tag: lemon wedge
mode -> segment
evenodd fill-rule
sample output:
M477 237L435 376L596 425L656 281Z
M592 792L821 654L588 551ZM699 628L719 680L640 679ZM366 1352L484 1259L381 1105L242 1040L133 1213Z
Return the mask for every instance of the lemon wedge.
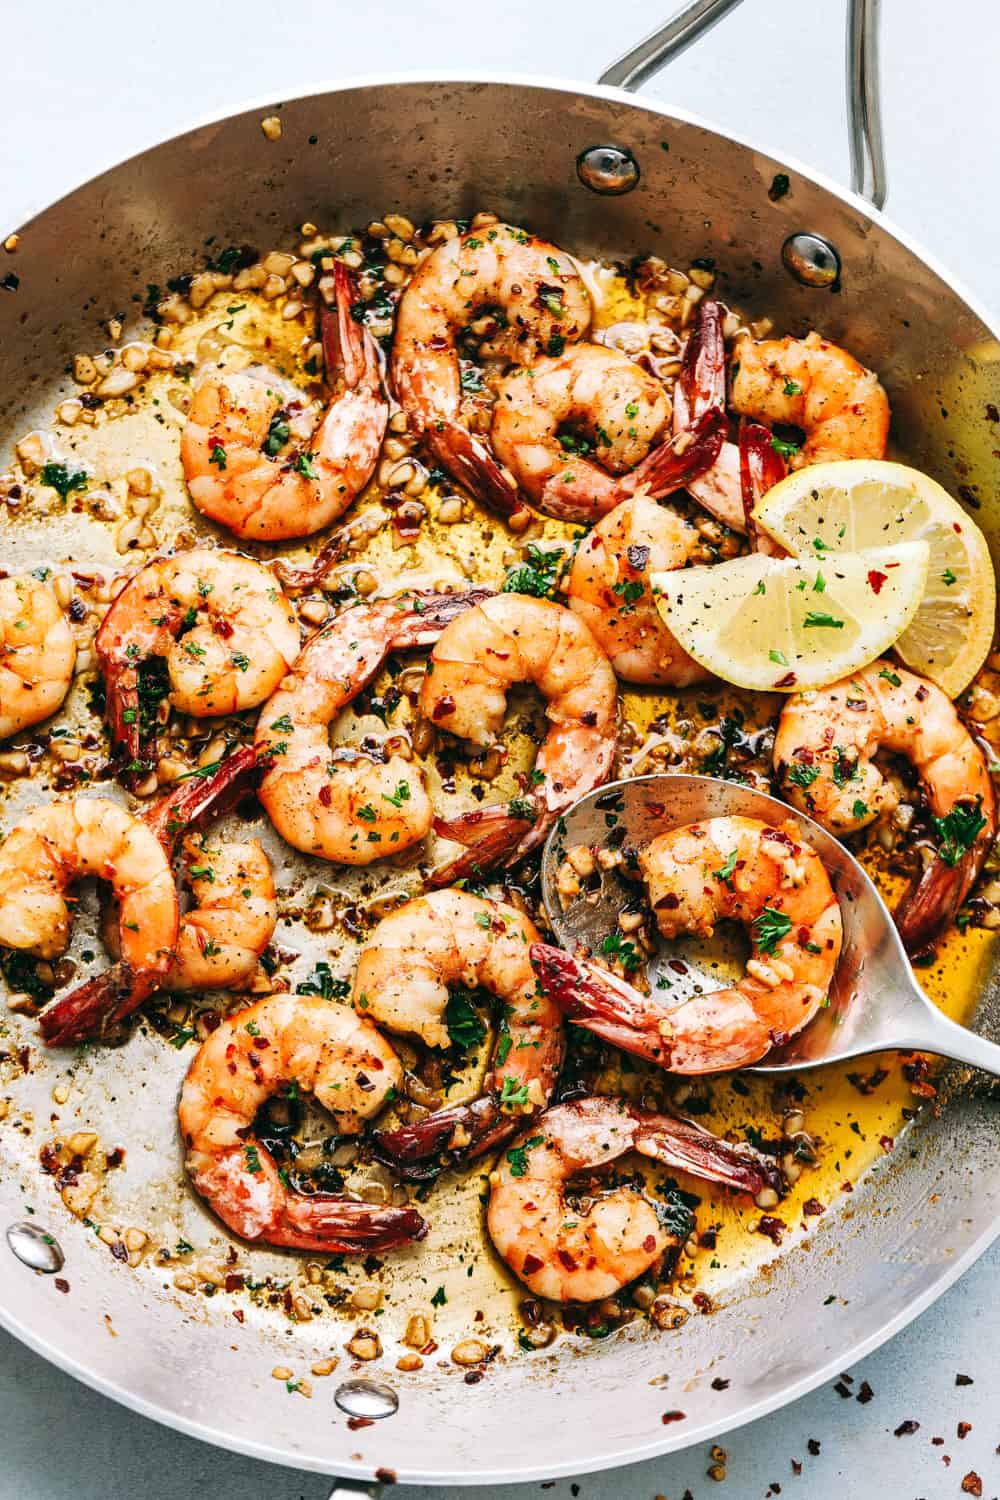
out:
M775 558L756 553L714 565L653 574L651 581L658 608L669 629L692 657L720 678L747 689L788 692L825 686L855 671L884 653L910 625L924 596L930 553L926 541L911 541L855 553L824 551L807 558Z
M925 594L911 623L894 648L907 666L936 683L955 698L972 680L990 650L995 625L996 591L994 571L984 535L958 503L934 480L917 470L894 462L851 460L812 466L790 475L766 494L753 513L759 524L793 556L803 558L829 551L851 551L915 540L925 541L931 550Z

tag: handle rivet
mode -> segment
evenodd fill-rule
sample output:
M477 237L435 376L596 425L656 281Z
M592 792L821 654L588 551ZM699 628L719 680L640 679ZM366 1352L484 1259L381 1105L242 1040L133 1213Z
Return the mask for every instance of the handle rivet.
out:
M640 170L637 161L630 150L612 145L592 146L579 154L576 164L577 175L585 187L598 194L608 196L624 195L636 187L640 178Z
M788 236L782 245L781 256L784 267L792 277L804 286L821 289L829 289L840 283L841 265L839 254L830 242L818 234L802 231Z

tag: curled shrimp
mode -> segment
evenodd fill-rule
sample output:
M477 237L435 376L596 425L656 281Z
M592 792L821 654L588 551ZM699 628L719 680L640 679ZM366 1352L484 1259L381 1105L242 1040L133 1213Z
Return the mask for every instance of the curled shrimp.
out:
M378 1136L379 1154L399 1171L444 1151L460 1162L473 1159L513 1134L522 1123L547 1105L563 1059L564 1029L560 1009L541 994L528 952L540 937L533 923L513 906L449 888L412 900L382 919L360 953L354 987L354 1004L363 1014L393 1032L416 1035L431 1047L449 1047L449 985L484 989L500 1003L493 1057L478 1099L432 1113L418 1122Z
M414 430L422 435L438 462L486 506L507 517L522 510L516 483L500 466L486 445L460 423L461 391L458 342L465 335L484 337L479 353L530 366L541 352L553 353L583 336L591 324L591 303L574 261L557 247L514 226L500 223L444 241L417 269L405 290L398 308L391 369L394 388Z
M538 510L561 519L591 523L640 490L654 497L672 492L714 464L722 443L722 411L707 411L696 432L685 432L672 441L669 432L671 405L662 384L619 351L592 343L576 343L557 357L543 358L506 376L498 390L490 434L494 449Z
M652 590L651 573L685 567L702 549L702 541L696 529L675 511L639 494L617 506L592 529L578 547L568 579L568 605L587 625L598 645L605 651L618 678L628 682L685 687L707 679L711 675L684 650L660 616Z
M448 884L505 856L514 861L538 846L557 817L580 796L603 783L610 771L616 745L617 687L610 663L581 619L562 605L517 594L498 594L478 604L447 626L432 651L419 699L420 711L439 727L478 746L489 746L501 732L509 689L516 683L532 682L544 697L550 728L536 758L532 789L515 802L434 821L437 833L467 845L469 852L435 875L438 884Z
M894 917L908 951L924 952L945 923L954 916L978 876L997 829L996 798L986 758L945 693L934 684L889 661L879 660L831 687L794 694L785 701L774 740L774 766L784 796L838 836L863 827L894 808L898 798L873 759L880 750L901 754L911 762L923 785L941 842L939 852L898 907Z
M881 459L885 452L890 416L888 398L876 375L843 350L812 331L804 339L786 338L756 342L746 336L738 340L732 356L731 401L736 412L761 420L800 427L805 434L802 446L790 454L789 461L793 469L831 460L867 458Z
M66 890L76 878L91 876L108 881L119 903L118 934L121 956L116 975L117 992L130 1009L149 994L169 967L178 931L178 901L169 862L157 836L141 821L107 798L78 798L35 808L0 844L0 945L50 959L63 952L68 944L72 918ZM46 1027L47 1012L41 1027L49 1042L67 1039Z
M65 699L71 685L76 657L75 638L52 586L31 576L0 579L0 739L9 737L44 720L57 711Z
M655 1265L670 1249L677 1249L687 1236L666 1228L662 1208L645 1188L627 1183L601 1190L601 1174L630 1152L754 1196L767 1186L780 1191L783 1184L775 1166L746 1146L734 1146L689 1121L644 1111L616 1099L590 1096L549 1109L506 1151L490 1180L487 1226L494 1245L509 1267L536 1296L557 1301L591 1302L610 1297Z
M49 1045L63 1045L103 1034L141 1004L153 990L221 987L236 984L247 978L271 936L276 918L273 883L267 858L255 840L251 844L227 846L216 885L215 870L203 866L195 892L196 905L181 916L171 954L153 983L135 987L121 951L122 911L114 897L104 910L103 935L114 964L66 993L48 1007L41 1017L41 1030ZM217 770L181 781L144 811L141 822L158 843L169 863L180 837L209 812L221 813L227 801L241 790L243 779L256 763L253 747L242 747L228 756ZM247 876L236 885L235 876L241 866Z
M256 732L257 751L266 768L258 795L277 831L296 849L339 863L361 865L405 850L424 838L431 827L432 811L420 767L397 751L381 759L368 752L346 748L330 751L330 724L376 674L390 652L432 644L448 622L482 593L446 595L429 592L403 595L345 610L307 642L294 667L262 709Z
M674 829L656 838L637 856L659 931L667 940L684 933L709 937L720 920L732 919L748 927L753 951L745 973L735 986L692 997L669 1010L603 969L542 944L532 950L532 958L545 989L573 1021L618 1046L676 1073L699 1074L750 1066L805 1027L826 1000L843 943L841 912L825 868L814 851L802 842L794 822L778 829L751 817L718 817Z
M257 366L237 371L209 367L197 381L181 442L181 460L191 497L198 510L242 538L270 542L308 536L326 527L349 507L371 478L386 428L389 409L381 387L378 353L370 332L352 318L349 310L358 297L350 273L340 260L334 263L336 312L322 311L322 337L328 381L339 377L341 385L305 446L297 445L293 435L303 398L269 370Z
M105 679L108 718L129 778L145 776L155 763L155 704L151 710L141 688L141 671L154 658L163 658L169 680L168 703L180 712L198 718L236 713L262 703L275 689L299 652L299 628L292 607L266 566L234 553L201 548L152 561L127 582L114 600L96 636L95 646Z
M311 1095L333 1115L339 1132L356 1134L402 1083L402 1069L396 1054L374 1026L347 1007L322 998L285 995L272 996L226 1018L199 1048L182 1087L178 1115L191 1183L228 1228L245 1239L302 1250L355 1253L384 1250L424 1236L426 1223L415 1209L373 1205L341 1196L299 1193L290 1187L254 1129L259 1110L284 1086Z

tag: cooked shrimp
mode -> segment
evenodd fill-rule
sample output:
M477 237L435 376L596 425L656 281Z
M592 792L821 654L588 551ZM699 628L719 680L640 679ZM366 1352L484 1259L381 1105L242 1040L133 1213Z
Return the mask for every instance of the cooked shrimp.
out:
M391 651L412 649L436 641L446 623L483 593L444 595L429 593L403 595L345 610L307 642L294 668L261 711L256 734L257 752L267 766L258 795L276 829L293 847L338 863L361 865L403 851L423 839L431 827L432 811L420 767L396 751L383 759L357 749L330 750L330 724L375 675Z
M751 817L716 817L661 834L637 855L660 933L669 940L683 933L709 937L720 920L732 919L748 927L753 949L743 978L733 987L693 997L669 1010L594 964L579 961L547 945L537 945L531 955L544 987L574 1023L675 1073L698 1074L750 1066L806 1026L826 1000L842 947L841 911L825 868L814 851L802 842L794 822L778 829Z
M847 352L811 331L803 340L788 337L760 342L744 337L736 342L732 359L731 398L735 411L756 419L798 426L805 434L803 446L789 455L792 469L833 460L884 457L890 418L888 398L876 375L862 366Z
M294 435L304 397L262 366L235 371L209 367L197 380L181 443L181 458L191 498L198 509L242 538L270 542L308 536L326 527L350 506L372 477L388 418L388 406L381 388L378 351L369 331L351 317L350 307L358 298L349 272L339 260L335 264L337 310L322 313L322 332L328 382L339 376L343 381L305 447L298 444Z
M449 888L413 900L382 919L361 951L354 986L354 1004L363 1014L393 1032L416 1035L431 1047L450 1047L449 986L481 987L500 1003L493 1058L478 1099L446 1108L379 1138L380 1153L400 1168L448 1150L458 1160L471 1160L507 1138L529 1117L547 1105L562 1062L564 1030L560 1009L541 995L528 951L540 937L533 923L513 906Z
M392 359L394 388L414 430L422 435L439 463L482 502L506 517L522 509L515 482L496 461L485 444L460 424L461 384L457 343L463 335L484 336L479 353L489 357L501 357L520 365L531 365L540 353L554 354L584 335L591 322L591 303L574 261L555 246L511 225L499 223L461 235L442 244L418 267L399 302Z
M277 919L276 895L270 862L258 839L212 845L202 835L186 837L183 847L188 862L186 872L193 900L191 908L182 915L174 958L160 987L172 991L235 988L249 978L272 937Z
M659 1205L642 1188L627 1184L600 1191L600 1174L631 1151L666 1165L756 1196L765 1186L780 1190L782 1181L774 1165L748 1147L732 1145L691 1122L640 1110L618 1099L591 1097L556 1106L531 1125L505 1154L491 1176L487 1224L493 1243L510 1268L536 1296L559 1301L590 1302L609 1297L650 1269L669 1249L678 1247L686 1237L665 1229Z
M653 497L674 491L715 462L722 440L722 413L709 413L698 432L672 442L669 431L671 404L661 383L621 352L592 343L577 343L556 357L542 358L528 368L515 369L499 385L490 436L497 455L508 468L536 508L557 518L590 523L641 489Z
M119 902L119 942L118 991L129 1009L150 993L170 964L178 929L178 902L168 859L159 841L144 823L107 798L78 798L33 809L0 846L0 944L50 960L65 950L69 939L72 917L66 894L70 883L78 877L97 877L109 882Z
M863 827L893 809L898 799L873 759L880 749L907 757L921 779L941 842L938 854L899 906L895 918L905 944L913 953L925 950L941 927L954 916L979 874L997 831L996 799L985 756L962 722L951 700L936 685L888 661L878 660L844 681L823 689L795 694L785 701L774 743L774 764L784 796L838 836Z
M640 494L620 504L599 522L580 543L568 579L568 604L587 626L600 647L605 651L618 678L628 682L686 687L712 675L684 651L660 616L650 584L650 573L684 567L701 550L702 542L697 530L676 512Z
M198 718L229 714L252 708L272 694L299 652L299 628L292 607L266 566L234 553L201 548L152 561L131 579L117 595L96 636L96 650L105 677L108 718L130 777L145 775L155 762L155 703L151 711L140 689L142 668L155 656L164 659L170 685L166 700L180 712Z
M102 972L67 992L45 1010L40 1027L49 1044L64 1044L100 1035L136 1008L152 990L232 986L245 979L270 938L275 922L274 890L268 862L256 840L252 844L227 846L216 881L203 860L196 896L203 909L193 908L182 916L172 958L154 985L133 990L122 967L119 937L121 910L114 898L104 906L102 928L105 944L116 962ZM178 783L143 812L142 821L158 841L168 861L172 859L179 838L210 811L221 812L226 801L240 790L243 778L256 765L253 747L242 747L229 755L215 771ZM233 878L239 865L245 866L247 878L237 882Z
M76 656L75 638L52 586L29 576L0 579L0 740L35 725L57 711L67 696L72 680Z
M542 842L551 823L580 796L602 783L610 772L616 743L617 689L611 665L582 620L561 605L516 594L499 594L482 602L449 625L433 649L420 695L420 710L439 727L480 747L493 743L502 729L508 690L518 682L533 682L545 699L550 728L536 758L533 789L516 802L435 821L436 832L469 846L469 853L436 874L437 883L446 884L507 854L511 860L521 857Z
M383 1250L424 1236L426 1225L415 1209L377 1206L327 1194L305 1195L292 1189L254 1130L255 1119L265 1102L285 1085L310 1094L334 1116L338 1132L352 1135L385 1104L403 1080L397 1055L372 1024L350 1008L321 998L285 995L272 996L226 1018L198 1049L181 1090L178 1118L192 1183L230 1230L246 1239L297 1249L343 1254Z

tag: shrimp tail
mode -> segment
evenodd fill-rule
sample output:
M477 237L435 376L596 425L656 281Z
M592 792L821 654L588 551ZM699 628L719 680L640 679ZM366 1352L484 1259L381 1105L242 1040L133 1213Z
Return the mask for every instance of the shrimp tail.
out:
M631 495L642 485L652 498L663 496L683 487L711 469L720 455L724 439L726 422L724 410L720 405L704 411L677 436L659 445L619 484L622 491Z
M177 836L210 810L217 816L226 809L226 805L237 799L242 789L243 780L257 765L257 753L254 745L243 745L213 766L203 768L179 782L165 795L156 801L144 815L144 820L167 850L171 853Z
M373 1135L375 1156L404 1180L425 1180L436 1177L449 1164L440 1159L444 1153L459 1153L454 1159L465 1161L474 1159L508 1138L525 1124L524 1116L501 1113L495 1095L483 1095L478 1099L437 1111L421 1120L392 1131L376 1131ZM456 1145L456 1135L462 1144Z
M633 1116L638 1125L635 1147L640 1153L671 1167L754 1196L769 1187L782 1196L788 1187L777 1163L749 1146L733 1144L689 1120L634 1111Z
M992 846L996 831L996 796L990 788L988 808L980 804L980 815L985 821L974 843L955 864L950 864L939 855L913 884L894 912L894 921L905 948L912 957L922 957L932 950L936 938L944 926L953 920L980 873L986 856Z
M491 807L473 810L449 819L434 817L433 828L439 836L464 845L467 853L458 856L432 875L431 883L436 889L452 885L458 880L477 875L501 862L510 864L531 850L545 832L545 826L528 818L512 814L508 804L498 804Z
M483 443L458 423L446 422L425 435L428 447L441 464L478 500L491 511L506 520L528 516L529 512L521 500L516 483Z
M696 419L710 410L724 411L726 394L725 381L725 346L721 305L713 299L704 299L697 304L691 332L685 344L679 378L692 418Z
M46 1045L54 1047L77 1043L103 1034L112 1026L133 1011L151 992L154 983L145 976L137 976L123 963L119 962L70 991L45 1010L40 1019L40 1029Z
M328 382L338 373L342 374L346 388L353 390L364 384L374 389L379 383L379 357L372 335L362 322L356 321L351 308L358 304L359 295L355 278L341 260L334 260L335 309L324 308L321 329L324 360Z
M616 1046L666 1068L670 1066L671 1047L659 1026L668 1013L623 980L596 965L577 958L548 944L536 943L531 946L530 959L544 991L564 1012L570 1021L587 1029Z
M774 446L772 434L768 429L744 416L740 421L739 434L739 456L741 493L747 533L753 550L771 552L775 545L767 538L761 539L753 514L754 507L765 494L785 477L786 465Z
M460 614L493 596L493 590L481 588L448 594L438 593L432 590L417 591L407 597L411 600L409 609L401 609L395 620L389 650L402 650L423 648L434 644L446 626Z
M372 1205L325 1195L302 1195L287 1198L283 1211L284 1228L267 1236L270 1243L284 1243L294 1248L317 1249L332 1253L351 1254L387 1250L405 1243L422 1240L427 1235L428 1223L416 1209Z

